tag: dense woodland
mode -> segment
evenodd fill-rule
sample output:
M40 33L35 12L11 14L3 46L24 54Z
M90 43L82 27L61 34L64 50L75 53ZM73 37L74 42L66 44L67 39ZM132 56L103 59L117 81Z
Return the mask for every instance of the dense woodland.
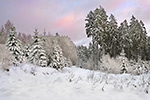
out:
M92 41L89 45L89 47L83 46L79 46L78 49L78 53L80 65L87 66L85 63L91 64L89 65L93 67L89 69L100 69L95 67L97 67L101 66L102 69L102 67L101 62L102 64L102 57L106 55L109 55L111 59L112 58L114 59L121 56L122 51L123 52L128 61L131 62L138 63L142 61L148 62L150 59L150 38L147 34L146 27L145 29L144 23L142 20L138 20L134 15L131 17L130 22L127 22L126 18L119 26L116 19L114 15L112 13L109 17L107 14L104 8L100 6L100 7L95 9L94 11L90 11L85 20L86 22L85 26L86 32L87 37L92 39Z
M136 19L135 16L132 16L129 23L128 23L126 19L118 26L117 22L114 15L112 13L108 18L108 16L105 10L100 5L100 7L95 9L94 11L90 11L86 19L86 25L85 25L87 37L92 37L92 44L95 45L99 45L95 47L97 50L98 46L100 46L103 50L105 54L109 54L111 57L115 57L121 53L122 49L126 50L125 51L126 56L129 60L131 59L138 60L138 56L141 56L141 59L144 60L150 60L150 37L147 36L147 32L143 22L144 21Z

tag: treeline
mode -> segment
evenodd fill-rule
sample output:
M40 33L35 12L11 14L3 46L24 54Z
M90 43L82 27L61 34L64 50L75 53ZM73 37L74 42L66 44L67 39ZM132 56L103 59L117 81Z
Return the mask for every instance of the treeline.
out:
M16 28L13 26L11 26L9 31L8 33L8 37L6 42L5 43L6 47L10 52L13 55L14 59L12 62L16 65L17 64L28 62L42 67L52 67L58 69L62 69L62 68L67 66L71 66L72 64L71 60L68 59L70 58L66 58L63 54L62 48L59 45L57 40L52 40L53 46L51 45L48 46L53 50L51 51L50 52L48 48L45 48L48 40L45 38L43 37L49 37L45 35L45 31L43 35L44 36L40 36L38 30L36 29L35 28L34 35L31 41L24 44L23 43L17 36ZM60 37L59 36L55 36L58 37ZM58 35L58 33L56 34Z
M90 11L85 20L86 22L85 26L87 37L88 37L92 38L93 50L93 54L96 56L94 57L97 61L95 62L98 62L97 55L98 57L99 48L101 48L103 54L109 54L111 58L112 57L114 58L120 55L121 51L123 50L125 51L125 55L128 59L129 60L133 60L138 61L139 56L142 60L150 60L150 37L147 36L147 32L143 22L142 20L138 20L135 16L132 16L129 23L128 23L126 19L119 25L118 24L116 20L114 15L112 13L109 17L107 14L105 10L105 9L100 6L100 7L95 9L94 11Z

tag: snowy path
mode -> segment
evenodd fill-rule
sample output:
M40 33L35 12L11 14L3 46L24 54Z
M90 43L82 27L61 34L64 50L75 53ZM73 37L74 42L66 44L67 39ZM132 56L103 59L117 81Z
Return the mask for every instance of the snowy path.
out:
M20 67L15 67L10 70L10 72L6 72L0 71L0 100L150 100L150 93L145 93L145 85L142 86L143 82L142 83L141 78L144 78L145 82L146 82L150 80L150 76L149 74L141 76L121 75L106 74L104 73L98 72L94 72L74 67L70 68L66 68L61 71L56 71L55 69L49 68L44 68L36 67L32 65L28 64L27 64ZM150 91L150 88L148 88L148 91Z

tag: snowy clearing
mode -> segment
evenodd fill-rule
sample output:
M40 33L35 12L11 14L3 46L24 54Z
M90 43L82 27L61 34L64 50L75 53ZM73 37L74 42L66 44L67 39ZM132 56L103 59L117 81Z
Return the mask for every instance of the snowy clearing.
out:
M65 68L61 71L58 71L52 68L47 68L49 67L44 68L35 66L30 64L24 64L18 67L12 67L9 72L7 72L0 70L0 100L149 100L150 96L150 74L135 76L127 74L118 75L112 74L108 74L96 71L92 71L79 68L77 68L74 66L70 68Z

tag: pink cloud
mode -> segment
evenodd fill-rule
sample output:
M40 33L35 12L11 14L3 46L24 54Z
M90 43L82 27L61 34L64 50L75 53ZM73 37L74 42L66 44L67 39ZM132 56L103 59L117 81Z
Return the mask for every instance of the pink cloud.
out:
M59 31L61 35L66 35L70 37L71 37L71 39L75 40L80 39L84 37L85 37L84 26L85 22L83 18L84 15L81 13L71 13L67 15L57 21L55 25L54 23L54 29L56 29L58 33ZM78 15L78 17L75 16Z
M58 27L68 28L73 26L75 18L75 17L72 13L64 17L57 21L55 25L53 26Z

